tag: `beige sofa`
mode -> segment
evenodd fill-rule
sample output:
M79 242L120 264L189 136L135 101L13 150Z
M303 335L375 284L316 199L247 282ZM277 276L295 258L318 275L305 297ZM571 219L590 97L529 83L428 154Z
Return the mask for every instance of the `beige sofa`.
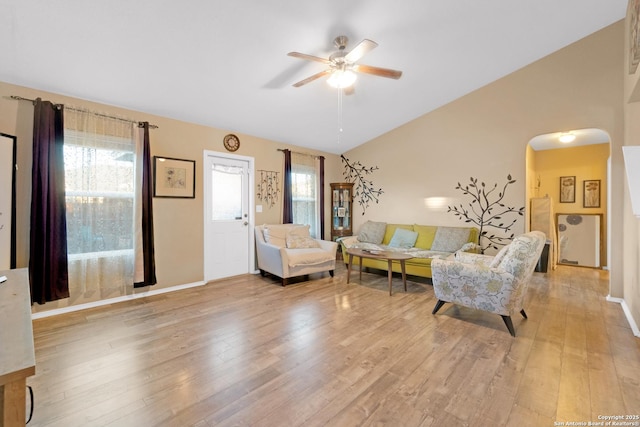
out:
M475 250L478 234L478 229L471 227L451 227L411 224L389 224L382 222L367 221L359 230L357 235L342 238L338 239L343 255L344 262L348 265L347 249L352 247L373 250L387 250L411 254L415 257L405 262L406 274L428 278L432 277L431 263L432 259L442 259L450 256L458 250L471 251ZM361 266L387 271L388 265L386 260L363 258ZM401 272L399 263L394 263L392 269L396 272ZM360 259L354 256L354 265L359 266Z
M336 242L310 238L309 225L289 224L274 224L272 225L261 225L255 227L256 253L258 267L263 277L268 272L282 279L282 286L286 285L289 278L328 271L333 278L335 267L337 248Z

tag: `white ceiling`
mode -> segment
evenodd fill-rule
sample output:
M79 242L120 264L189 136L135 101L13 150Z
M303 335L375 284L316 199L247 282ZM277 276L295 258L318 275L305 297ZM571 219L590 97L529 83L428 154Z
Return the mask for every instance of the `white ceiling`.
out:
M132 0L84 1L0 0L0 77L2 81L236 132L339 154L391 130L625 17L627 0L349 0L302 1L298 0ZM343 133L339 137L338 95L321 79L297 89L291 84L323 69L323 65L286 56L290 50L325 57L333 51L332 40L340 34L350 37L348 49L366 37L380 45L363 57L360 63L404 71L400 81L360 74L354 94L343 99Z

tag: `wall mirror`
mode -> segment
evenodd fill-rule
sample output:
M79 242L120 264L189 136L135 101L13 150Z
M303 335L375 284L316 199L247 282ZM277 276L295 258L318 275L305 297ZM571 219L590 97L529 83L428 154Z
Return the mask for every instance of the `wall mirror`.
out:
M558 263L561 264L600 268L601 264L600 256L601 250L601 234L602 214L557 214L558 254Z

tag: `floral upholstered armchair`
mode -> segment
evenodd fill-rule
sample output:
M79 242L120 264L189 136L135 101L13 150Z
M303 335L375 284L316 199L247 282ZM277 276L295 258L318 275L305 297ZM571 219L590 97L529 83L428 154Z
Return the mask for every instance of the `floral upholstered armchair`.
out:
M450 259L434 259L431 264L433 289L438 300L433 310L433 315L447 302L456 304L501 315L511 335L515 336L511 315L519 311L526 319L523 303L529 281L542 252L546 239L545 234L537 230L517 236L509 245L502 248L495 257L460 252Z

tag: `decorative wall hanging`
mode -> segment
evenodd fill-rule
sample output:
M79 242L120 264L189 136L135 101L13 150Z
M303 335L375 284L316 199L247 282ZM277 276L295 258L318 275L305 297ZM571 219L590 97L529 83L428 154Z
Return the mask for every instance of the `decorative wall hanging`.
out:
M381 188L375 189L371 180L366 177L379 169L377 166L373 167L365 167L358 161L352 163L343 155L340 156L344 165L343 176L345 177L346 181L354 183L353 199L358 201L358 203L363 209L362 215L364 215L366 210L369 206L370 202L375 201L376 204L379 203L379 196L384 193Z
M583 183L584 190L583 193L583 208L600 208L600 180L585 180Z
M280 172L264 170L257 170L260 174L258 183L257 184L257 198L266 204L270 207L274 206L278 199L278 195L280 192L280 183L278 175Z
M513 232L510 236L497 236L488 232L485 228L489 227L508 233L517 221L517 217L510 222L504 222L503 216L511 214L524 215L524 207L518 208L506 206L503 201L508 186L516 182L509 174L507 180L499 193L494 192L499 188L497 183L489 189L482 181L479 185L477 178L470 177L470 184L463 187L459 182L455 188L472 198L469 209L464 208L462 204L452 207L448 205L448 212L452 212L461 220L479 226L478 244L482 254L488 248L499 249L498 246L504 246L514 238Z
M575 203L575 190L576 176L561 176L559 180L560 182L560 192L559 203Z
M187 160L172 158L154 156L153 160L154 168L154 197L177 198L195 198L195 160Z

